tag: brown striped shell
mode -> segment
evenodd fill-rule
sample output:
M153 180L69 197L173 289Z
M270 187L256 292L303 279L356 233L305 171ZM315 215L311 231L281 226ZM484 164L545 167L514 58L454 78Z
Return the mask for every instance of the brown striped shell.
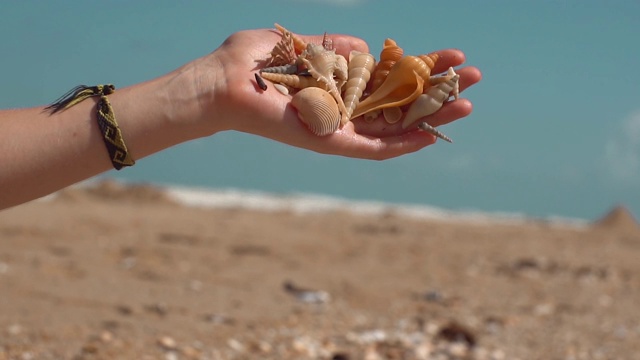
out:
M275 22L274 26L280 33L284 35L286 33L290 34L294 47L296 54L301 54L306 48L307 47L307 43L298 36Z
M270 58L266 61L265 67L273 67L287 65L294 63L297 57L294 47L294 43L290 32L287 31L282 33L281 40L275 45L270 54Z
M333 133L339 128L341 115L338 105L333 97L326 91L320 88L309 87L301 90L293 96L291 103L294 108L298 111L298 117L309 129L314 134L320 136L325 136Z

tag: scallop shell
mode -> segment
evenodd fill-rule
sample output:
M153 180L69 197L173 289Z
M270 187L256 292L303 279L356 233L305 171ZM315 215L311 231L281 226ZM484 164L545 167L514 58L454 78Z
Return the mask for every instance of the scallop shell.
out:
M331 134L337 130L340 124L341 114L338 105L332 95L323 89L310 87L300 91L293 96L291 103L293 107L297 109L299 118L309 129L314 134L320 136L325 136Z
M427 93L421 95L411 104L403 121L402 126L405 129L418 119L432 114L441 108L443 104L450 96L450 94L458 88L459 75L453 72L454 75L448 77L447 81L441 83L430 87Z
M299 37L282 26L276 23L275 22L274 27L283 35L287 33L290 34L294 47L296 54L301 54L307 47L307 43Z
M405 105L410 103L418 97L423 92L424 80L422 76L415 71L416 68L424 73L423 65L419 67L420 63L425 64L419 58L417 62L413 57L404 57L394 65L382 85L368 97L360 102L351 117L356 117L366 113L372 111L389 107L395 107Z
M371 54L354 51L352 51L349 56L348 71L348 77L343 98L346 110L346 116L351 119L351 115L359 102L364 91L371 76L371 72L375 64L375 59Z
M384 81L393 65L402 58L404 53L403 49L398 46L394 40L387 38L384 43L383 48L380 54L380 59L375 68L372 74L372 79L369 85L369 91L370 93L376 90Z

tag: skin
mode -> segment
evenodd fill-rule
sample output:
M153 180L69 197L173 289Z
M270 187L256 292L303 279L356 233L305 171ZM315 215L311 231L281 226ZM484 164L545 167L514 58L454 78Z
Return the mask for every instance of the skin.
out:
M109 98L129 152L136 161L177 144L231 130L249 133L320 153L375 160L387 159L414 152L434 143L436 139L433 135L414 129L402 130L399 124L389 125L380 119L369 124L357 118L333 134L325 137L318 137L310 133L298 119L295 110L289 105L290 97L281 94L271 85L265 92L259 89L253 76L259 65L281 37L277 31L264 29L243 31L233 34L214 52L191 62L172 72L149 81L116 90ZM51 115L40 107L0 111L0 209L11 207L43 196L111 169L111 164L98 128L95 114L97 99L90 98L64 111ZM472 110L472 103L463 98L444 105L440 111L424 119L433 126L440 126L469 115ZM336 52L345 56L352 50L369 52L367 44L360 39L344 35L331 35ZM440 59L432 73L440 73L465 62L465 56L460 50L439 50ZM459 68L461 91L481 80L481 72L475 67ZM301 36L305 41L320 43L323 36Z

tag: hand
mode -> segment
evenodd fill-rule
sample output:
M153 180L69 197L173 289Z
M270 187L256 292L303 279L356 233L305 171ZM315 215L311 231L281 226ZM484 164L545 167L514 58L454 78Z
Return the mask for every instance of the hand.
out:
M401 129L400 124L390 125L381 120L369 123L356 119L334 133L325 137L314 136L298 119L296 111L289 104L291 97L280 93L267 81L269 88L263 92L256 86L253 74L258 71L258 65L265 60L273 47L280 39L280 34L274 30L251 30L234 33L214 52L206 58L207 63L217 68L212 102L208 103L206 113L210 118L206 121L216 121L218 130L236 130L258 135L291 145L322 153L361 158L382 160L413 152L434 143L436 139L433 135L420 131ZM433 126L439 126L469 115L473 109L471 103L464 98L444 105L440 111L423 119ZM361 40L347 35L330 35L337 53L346 57L351 50L369 52L367 44ZM440 58L433 73L440 73L451 67L461 65L465 60L464 54L458 50L449 49L438 51ZM460 87L461 91L481 80L481 72L475 67L465 67L456 71L460 74ZM320 43L323 36L301 36L305 41Z

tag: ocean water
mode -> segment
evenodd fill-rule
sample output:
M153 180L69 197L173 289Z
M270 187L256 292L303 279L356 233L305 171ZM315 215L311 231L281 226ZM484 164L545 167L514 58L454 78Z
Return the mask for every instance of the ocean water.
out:
M282 0L245 2L223 0L182 2L141 0L136 2L114 1L108 6L95 2L0 2L0 43L4 44L0 64L0 109L46 105L77 84L113 83L119 88L157 77L215 49L227 36L238 30L271 27L276 21L299 33L320 34L324 31L356 35L369 43L373 54L378 54L385 38L391 37L411 55L449 47L462 49L467 54L467 63L483 70L483 81L462 94L475 104L472 116L440 128L456 143L439 142L415 154L380 162L321 155L245 134L229 132L175 147L138 162L135 167L103 175L127 181L214 190L258 191L279 196L315 194L354 201L365 201L438 208L444 211L518 214L526 217L596 219L617 204L624 204L638 217L640 213L640 72L631 70L640 62L640 47L633 45L640 30L640 2L565 1L561 2L491 2L463 1L455 4L409 0L403 2Z

